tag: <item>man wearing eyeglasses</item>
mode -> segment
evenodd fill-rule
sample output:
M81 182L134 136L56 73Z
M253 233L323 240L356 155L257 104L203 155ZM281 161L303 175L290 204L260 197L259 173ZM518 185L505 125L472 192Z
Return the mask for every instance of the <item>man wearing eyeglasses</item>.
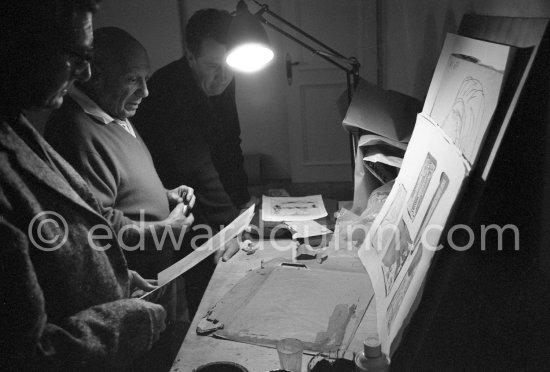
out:
M98 6L96 0L19 0L2 2L0 6L0 91L0 290L0 370L120 370L130 365L132 361L149 350L164 329L165 312L162 306L129 297L134 287L149 290L154 288L135 272L129 271L115 233L107 220L100 214L98 204L84 180L51 148L26 119L24 111L29 110L59 108L73 82L87 80L90 76L89 58L92 50L92 15Z

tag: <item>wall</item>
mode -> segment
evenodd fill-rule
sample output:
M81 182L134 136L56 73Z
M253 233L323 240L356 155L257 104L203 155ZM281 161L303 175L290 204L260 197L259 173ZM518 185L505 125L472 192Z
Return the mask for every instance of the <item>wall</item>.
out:
M150 56L151 66L153 71L182 56L182 44L178 0L103 0L99 11L94 18L94 28L109 26L119 27L127 31L143 44Z
M385 33L381 36L385 51L383 70L385 88L395 90L415 97L422 100L425 98L438 57L447 32L456 32L463 14L468 13L487 15L532 17L550 17L550 2L546 0L419 0L412 1L399 0L382 0Z

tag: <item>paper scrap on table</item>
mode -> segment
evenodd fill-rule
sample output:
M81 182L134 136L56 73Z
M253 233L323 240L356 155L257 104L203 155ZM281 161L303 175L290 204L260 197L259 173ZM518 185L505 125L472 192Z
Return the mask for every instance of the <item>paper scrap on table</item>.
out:
M331 233L332 231L326 227L315 221L311 220L307 221L299 221L285 222L286 225L291 229L292 233L292 238L297 239L310 237L323 235Z
M255 205L253 205L242 213L227 226L190 254L164 270L158 273L158 285L160 286L153 291L146 294L141 297L142 299L187 271L219 249L225 246L225 244L242 232L250 223L254 215L254 209Z
M297 197L271 197L263 195L262 200L262 219L265 221L304 221L318 219L327 216L327 212L324 205L321 195L316 195Z

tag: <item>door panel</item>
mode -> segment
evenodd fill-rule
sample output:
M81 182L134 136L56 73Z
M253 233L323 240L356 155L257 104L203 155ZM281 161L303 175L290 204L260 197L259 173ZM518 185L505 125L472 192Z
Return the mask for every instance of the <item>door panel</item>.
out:
M346 73L305 48L290 40L285 40L282 45L286 48L280 52L289 54L294 64L292 84L287 86L288 122L292 181L297 182L352 181L352 175L348 134L341 125L343 117L337 105L338 100L346 91ZM333 1L327 0L301 0L282 2L283 17L344 56L354 56L361 60L363 41L362 35L364 6L362 0ZM314 47L319 47L304 37L294 33L301 40Z

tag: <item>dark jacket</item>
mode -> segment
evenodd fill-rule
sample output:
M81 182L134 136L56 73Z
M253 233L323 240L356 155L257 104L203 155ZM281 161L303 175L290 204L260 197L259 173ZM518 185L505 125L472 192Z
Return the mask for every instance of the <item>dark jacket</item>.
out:
M160 177L166 187L170 188L182 184L188 185L194 188L197 195L197 210L203 211L209 223L214 225L227 224L239 214L235 206L246 203L250 198L247 187L248 179L243 167L243 157L240 145L240 129L235 102L235 86L233 81L220 97L207 97L196 83L186 59L183 58L173 62L154 73L148 83L149 95L141 104L133 121L150 150Z
M45 142L21 114L18 118L1 117L0 126L0 370L94 369L121 368L149 348L152 342L152 321L149 314L150 304L141 300L129 299L129 279L126 263L113 231L106 220L98 213L97 204L82 178Z

